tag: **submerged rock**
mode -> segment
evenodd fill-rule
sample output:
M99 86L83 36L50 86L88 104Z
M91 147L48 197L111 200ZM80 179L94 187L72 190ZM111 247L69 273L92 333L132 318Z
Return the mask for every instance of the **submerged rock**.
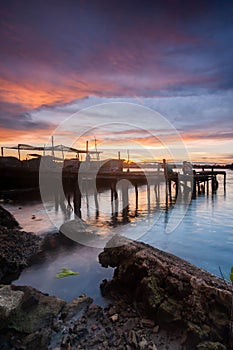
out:
M105 267L116 267L112 281L105 281L102 285L102 292L106 295L117 295L125 293L132 302L136 302L139 308L144 311L159 325L163 328L172 329L184 329L186 334L184 342L184 346L188 349L195 349L198 344L200 349L204 349L202 344L209 344L206 349L217 345L216 349L222 349L226 347L229 341L229 330L231 303L232 298L231 287L215 276L171 254L166 253L143 243L130 240L119 236L114 236L108 243L104 250L99 256L100 263Z

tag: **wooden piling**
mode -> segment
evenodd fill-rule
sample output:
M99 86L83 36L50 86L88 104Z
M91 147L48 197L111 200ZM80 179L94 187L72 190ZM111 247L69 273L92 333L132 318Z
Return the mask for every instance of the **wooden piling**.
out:
M166 161L167 160L163 159L163 165L165 180L165 189L166 205L167 208L168 204L168 191L169 193L168 184L168 174L167 170Z
M148 210L150 210L150 186L151 185L147 184L147 198Z
M129 203L128 192L128 185L127 181L126 181L122 183L122 203L123 207L122 211L123 217L123 222L128 222Z
M200 181L197 181L198 195L201 193L200 186Z
M196 182L197 182L194 174L193 185L193 189L192 198L195 199L196 197Z
M75 181L74 186L74 200L73 198L74 204L74 211L75 215L77 215L80 219L81 217L81 192L79 186L79 182L77 181L79 180Z
M208 177L206 182L207 190L207 196L209 196L209 182Z
M171 179L168 180L168 185L169 197L170 203L172 200L172 183Z
M133 186L135 187L135 198L136 208L138 208L138 186L137 185Z
M96 215L98 215L99 211L99 205L98 201L97 190L95 190L94 193L94 199L95 203Z
M135 217L139 216L138 215L138 186L137 185L133 186L135 187Z

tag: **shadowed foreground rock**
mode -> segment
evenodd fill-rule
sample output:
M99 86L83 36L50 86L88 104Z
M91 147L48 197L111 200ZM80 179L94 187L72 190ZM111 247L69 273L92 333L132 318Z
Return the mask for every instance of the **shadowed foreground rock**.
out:
M21 270L27 266L30 260L40 249L41 238L33 234L16 229L9 229L0 225L0 283L5 282L5 279L9 279L12 274L20 273Z
M11 213L10 213L4 208L0 205L0 225L9 228L19 228L19 224Z
M171 336L166 332L159 329L151 319L143 319L139 313L130 305L121 298L116 302L103 308L91 303L92 299L82 295L67 303L62 299L44 294L31 287L5 286L0 287L0 350L59 350L136 350L182 350L177 341L180 335Z
M139 310L147 313L162 329L184 330L185 334L183 343L184 349L213 349L218 350L227 349L229 342L229 327L231 304L231 287L227 285L223 281L207 272L171 254L166 253L140 242L136 242L116 235L108 243L105 249L99 256L99 261L103 267L116 267L112 281L103 281L101 288L104 295L118 296L126 293L130 301L136 303Z
M62 299L42 293L34 288L27 286L2 285L0 288L0 349L23 350L21 349L41 350L48 349L52 337L59 329L58 337L62 338L62 332L66 326L61 319L69 321L75 314L92 302L92 299L83 295L67 303Z

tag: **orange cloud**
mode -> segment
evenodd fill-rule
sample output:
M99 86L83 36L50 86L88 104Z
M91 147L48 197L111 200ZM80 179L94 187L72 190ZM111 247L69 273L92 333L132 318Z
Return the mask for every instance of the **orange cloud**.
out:
M0 145L2 146L11 145L15 145L21 143L27 143L38 144L40 145L49 142L51 133L52 133L53 129L41 130L42 129L28 130L15 130L3 128L0 128Z
M104 91L108 91L111 96L116 89L115 84L108 82L98 82L92 81L88 82L87 86L83 86L79 83L71 80L65 80L61 86L44 81L45 82L32 82L28 80L25 80L20 83L0 78L0 90L1 100L4 102L18 104L23 106L27 109L35 109L40 107L43 105L51 105L63 103L67 103L75 99L81 99L90 95L101 95Z

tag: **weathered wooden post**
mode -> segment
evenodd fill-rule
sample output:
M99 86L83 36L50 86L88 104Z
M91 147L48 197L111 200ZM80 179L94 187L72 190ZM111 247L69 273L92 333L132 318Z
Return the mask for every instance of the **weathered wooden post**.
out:
M154 187L155 196L156 198L156 203L157 209L160 205L160 179L158 178L157 182Z
M209 196L209 178L207 176L207 185L206 183L207 189L207 196Z
M128 222L128 216L129 206L128 189L128 182L127 180L123 180L122 183L122 202L123 208L122 212L123 216L123 222Z
M118 193L116 189L116 182L114 185L114 194L115 208L115 214L116 218L118 216L119 202L118 197Z
M165 189L166 203L166 207L168 204L168 175L166 161L167 160L163 159L163 165L165 180Z
M134 187L135 187L135 217L138 216L138 186L136 183Z
M199 196L201 192L200 187L200 181L197 181L198 193Z
M99 206L97 194L97 190L95 188L94 190L94 199L95 203L96 217L97 219L99 216Z
M136 210L138 207L138 186L136 183L134 187L135 187L135 196Z
M193 189L192 198L194 198L195 200L196 196L196 182L197 182L196 178L196 174L194 174L193 181Z
M150 186L147 182L147 196L148 210L150 210Z
M226 172L224 172L224 192L226 192Z
M78 179L74 181L74 211L75 215L77 215L80 219L81 217L81 192L79 187L79 183Z
M172 180L170 179L168 179L168 183L169 197L170 203L172 200Z
M20 147L19 143L18 145L18 156L19 160L21 160Z
M118 194L116 188L116 184L114 181L111 186L111 203L112 211L112 215L118 216Z
M113 186L114 186L112 183L111 190L111 207L112 215L113 215L115 211L114 206L113 202L114 204L114 191Z

